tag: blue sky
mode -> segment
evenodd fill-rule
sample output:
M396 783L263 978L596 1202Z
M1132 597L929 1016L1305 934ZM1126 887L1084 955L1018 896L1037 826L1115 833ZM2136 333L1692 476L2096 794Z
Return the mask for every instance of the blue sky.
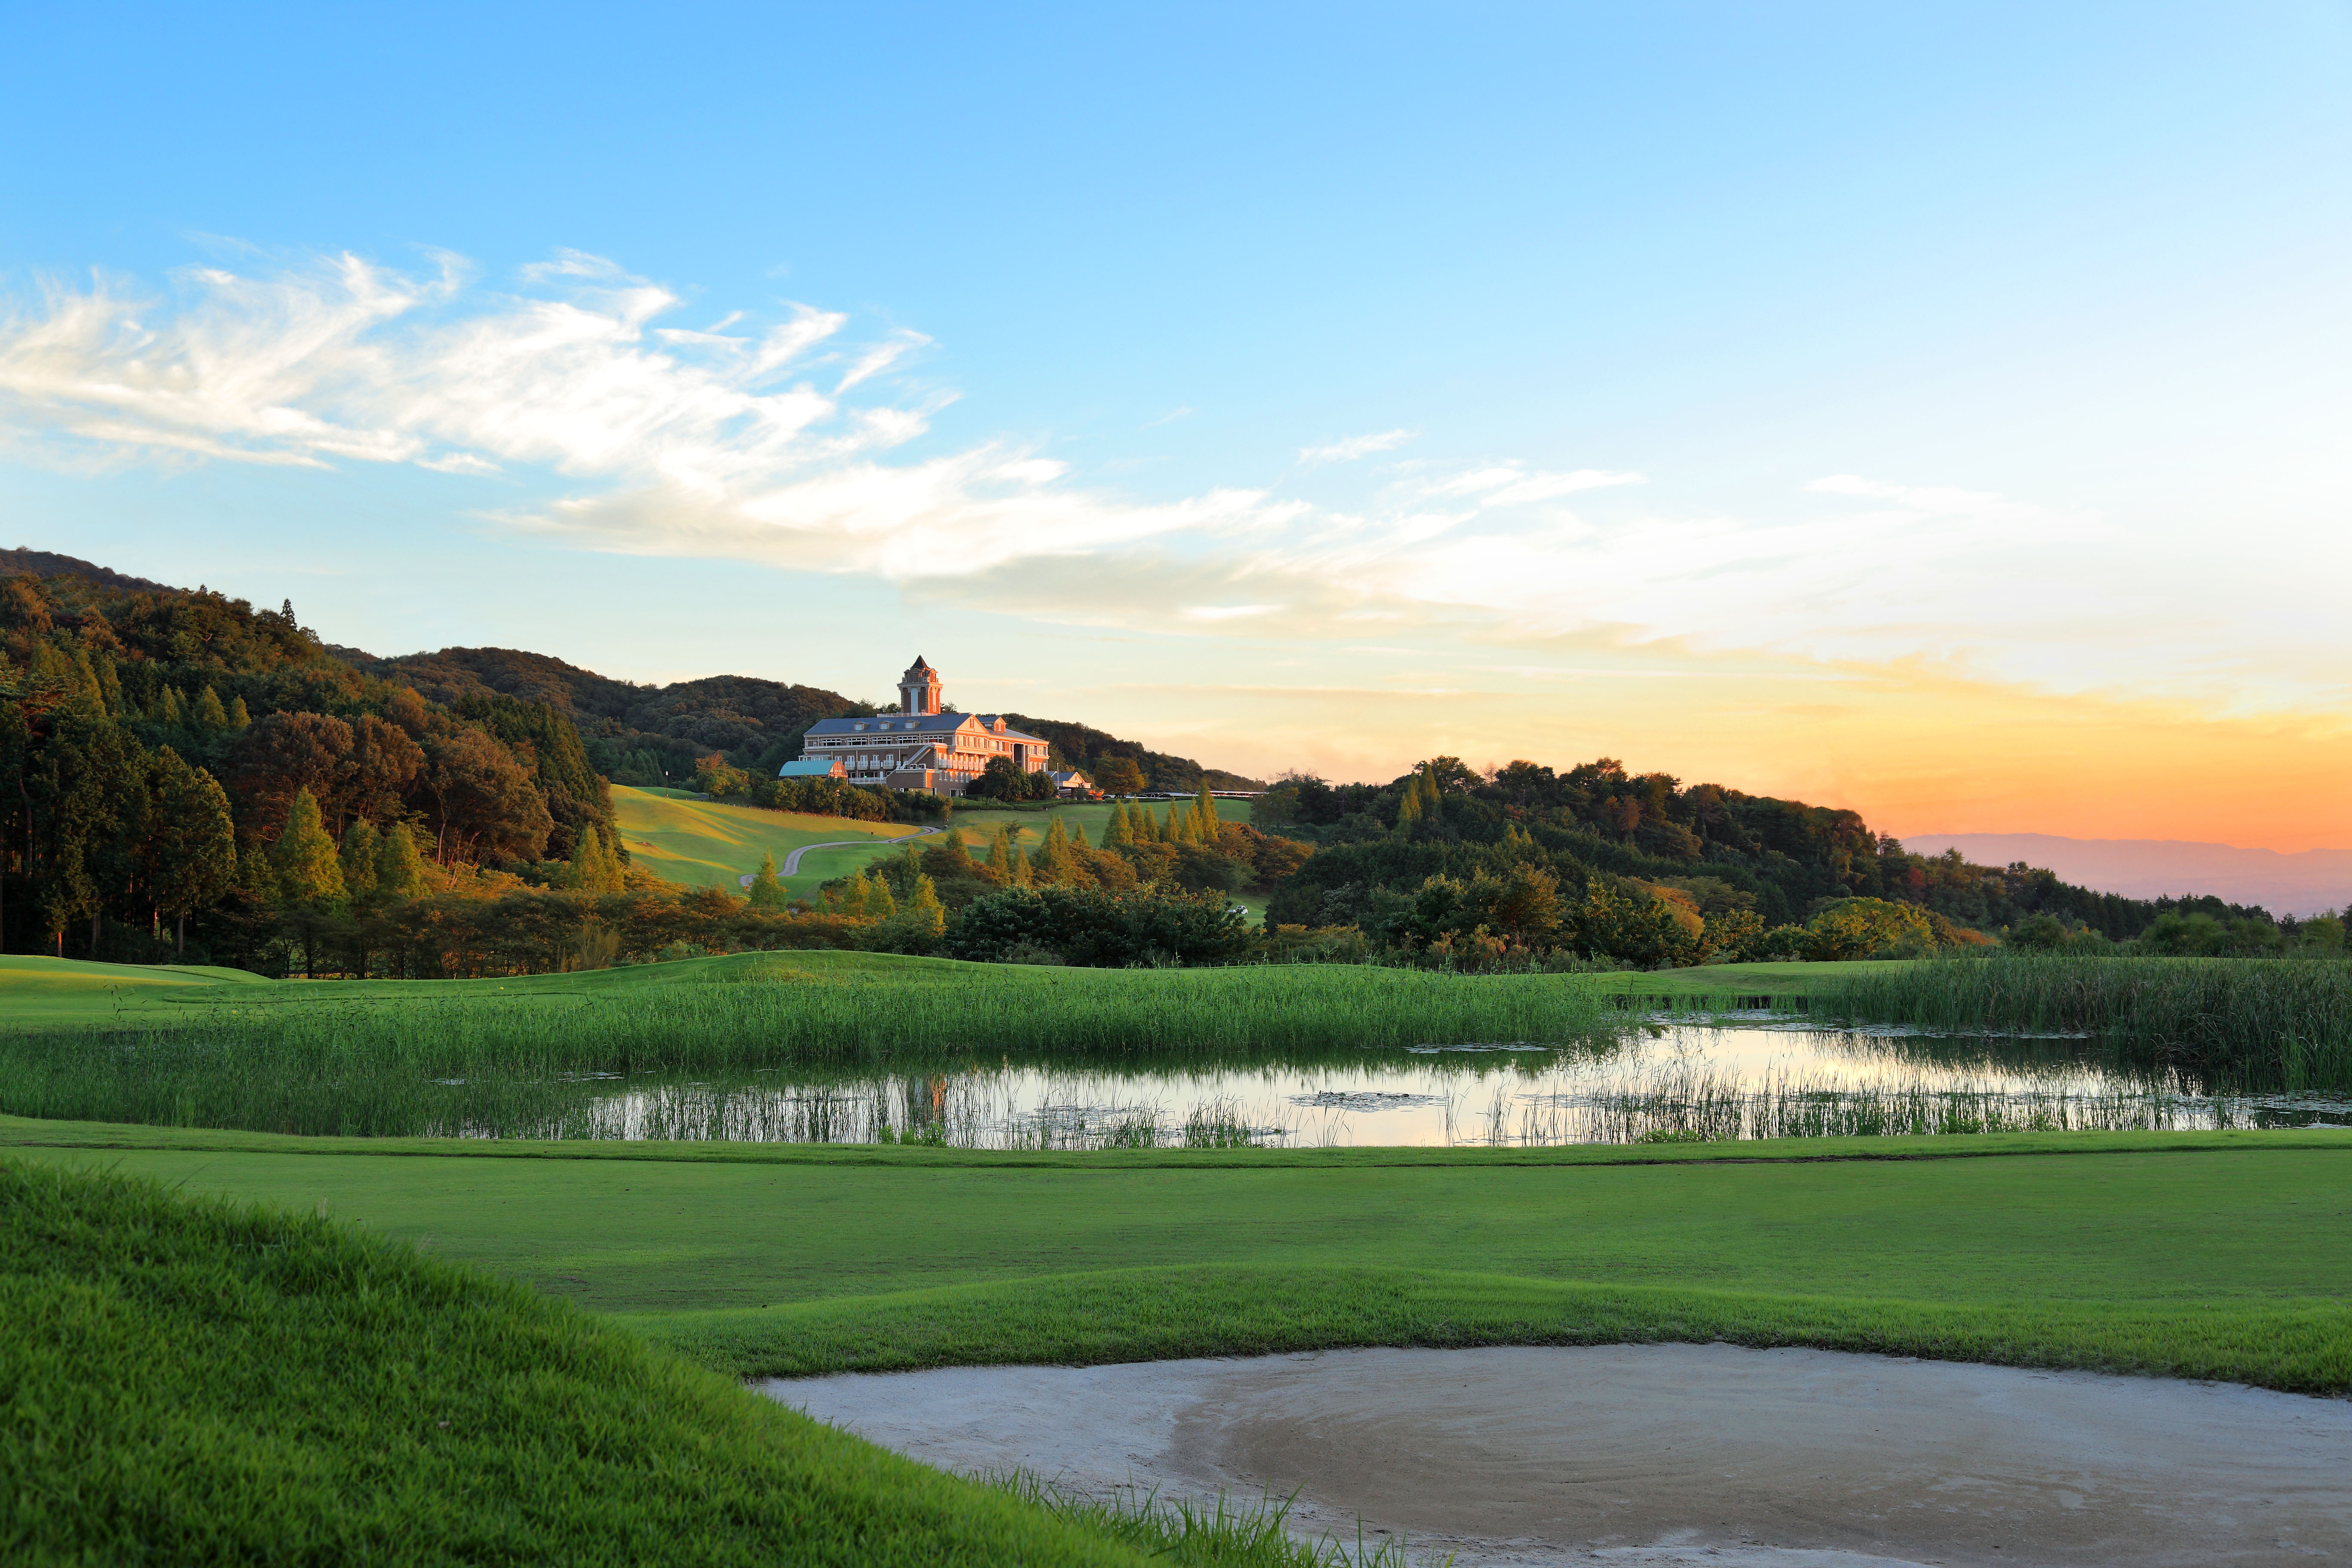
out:
M2221 6L1113 8L8 8L0 142L0 507L19 542L298 606L327 636L388 652L460 642L530 647L638 679L737 669L874 694L919 650L971 702L1079 717L1242 766L1387 775L1432 751L1569 763L1593 753L1861 805L1896 829L2119 830L2302 847L2352 838L2352 821L2284 794L2252 814L2187 786L2147 799L2147 759L2275 753L2282 774L2327 776L2343 756L2347 206L2352 11L2341 4ZM2070 764L2065 734L2115 730L2132 773Z

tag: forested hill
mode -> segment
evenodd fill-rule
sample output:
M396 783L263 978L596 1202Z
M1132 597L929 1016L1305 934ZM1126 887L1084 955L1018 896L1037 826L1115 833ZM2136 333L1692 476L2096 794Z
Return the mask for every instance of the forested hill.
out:
M730 674L653 687L613 679L544 655L483 647L381 658L348 647L331 650L364 672L412 685L425 696L462 710L469 700L495 695L548 706L577 725L595 770L618 784L652 785L692 776L703 758L720 752L730 766L765 774L800 755L802 737L822 719L873 713L875 707L826 689ZM1049 740L1055 766L1091 772L1106 758L1121 757L1136 763L1147 788L1191 792L1205 781L1214 789L1257 788L1256 782L1077 723L1007 714L1008 721Z
M1433 877L1501 885L1515 866L1532 865L1568 886L1611 879L1710 920L1747 911L1774 928L1805 921L1826 907L1860 897L1916 907L1956 925L1991 932L2043 916L2067 929L2136 939L2163 914L2202 915L2276 931L2266 911L2201 896L2137 900L2070 885L2044 868L1974 866L1957 853L1924 857L1872 830L1857 813L1632 771L1607 757L1561 772L1523 760L1487 775L1443 756L1387 784L1334 784L1302 775L1284 779L1255 805L1255 826L1317 842L1319 849L1273 897L1267 919L1283 923L1376 927L1405 918L1400 902Z
M87 924L92 952L106 920L127 931L256 898L267 858L255 851L281 840L291 819L331 838L357 824L403 826L427 857L447 864L515 864L568 856L584 828L614 837L609 789L590 765L574 725L551 708L490 693L449 705L336 659L287 605L270 612L214 592L122 586L136 582L74 562L67 574L0 575L0 790L16 807L0 816L0 949L54 949L66 928Z
M1117 757L1135 763L1142 778L1141 789L1191 793L1205 783L1213 790L1256 790L1265 787L1263 782L1222 770L1207 768L1192 760L1163 753L1080 723L1042 719L1007 712L1007 722L1049 741L1055 768L1074 768L1093 775L1104 763Z
M167 591L163 584L123 574L79 558L22 547L0 552L0 575L29 574L40 578L75 578L100 589Z

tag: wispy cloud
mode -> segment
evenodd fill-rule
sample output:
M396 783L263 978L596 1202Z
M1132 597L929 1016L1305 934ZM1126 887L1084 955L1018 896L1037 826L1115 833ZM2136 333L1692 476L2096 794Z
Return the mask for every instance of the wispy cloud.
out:
M1417 432L1402 428L1345 438L1329 444L1301 448L1298 460L1302 465L1310 466L1355 460L1399 447L1416 437Z
M346 255L270 271L189 270L163 295L107 278L45 288L0 313L0 429L20 453L322 468L391 463L497 480L480 505L507 527L608 552L728 557L891 579L919 597L1097 626L1354 641L1424 630L1521 648L1564 636L1877 664L1908 660L2042 686L2152 691L2239 706L2323 705L2348 695L2336 648L2343 545L2315 541L2295 580L2233 578L2129 546L2126 529L2095 511L1971 489L1833 474L1743 516L1653 500L1643 474L1601 467L1548 468L1512 458L1399 462L1358 511L1243 485L1150 501L1120 494L1026 447L993 441L910 452L955 395L887 374L930 341L906 329L862 338L845 315L803 305L684 315L682 295L600 258L565 251L495 287L454 256L404 272ZM1287 484L1311 485L1313 468L1394 449L1413 436L1402 428L1307 447Z
M1165 426L1192 416L1197 411L1190 405L1180 405L1161 416L1147 422L1140 428L1149 429Z

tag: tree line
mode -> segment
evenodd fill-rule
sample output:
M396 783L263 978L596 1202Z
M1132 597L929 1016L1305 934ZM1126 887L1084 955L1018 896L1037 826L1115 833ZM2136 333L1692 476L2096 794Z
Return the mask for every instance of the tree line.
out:
M524 867L569 856L585 832L615 841L608 788L590 765L575 728L546 707L483 693L452 706L352 668L297 622L290 605L270 612L205 589L188 592L21 574L0 578L0 950L142 962L247 955L258 928L299 930L318 897L280 850L290 826L315 863L313 832L334 848L352 831L404 840L420 862L441 868Z

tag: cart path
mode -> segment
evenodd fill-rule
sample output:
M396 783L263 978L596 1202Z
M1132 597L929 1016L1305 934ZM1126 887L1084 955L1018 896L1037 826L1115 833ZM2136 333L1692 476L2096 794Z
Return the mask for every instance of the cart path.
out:
M1915 1564L2352 1564L2352 1403L2218 1384L1786 1349L1690 1345L1340 1351L1319 1354L1099 1366L963 1368L764 1382L769 1395L941 1468L964 1472L1020 1468L1086 1490L1137 1483L1171 1499L1298 1495L1292 1521L1307 1533L1379 1541L1394 1532L1465 1565L1711 1563L1716 1568L1908 1568Z
M779 874L787 877L796 874L803 856L814 850L847 847L869 847L877 844L900 844L920 837L939 835L943 829L934 826L919 827L914 833L883 840L866 838L805 845L789 851Z

